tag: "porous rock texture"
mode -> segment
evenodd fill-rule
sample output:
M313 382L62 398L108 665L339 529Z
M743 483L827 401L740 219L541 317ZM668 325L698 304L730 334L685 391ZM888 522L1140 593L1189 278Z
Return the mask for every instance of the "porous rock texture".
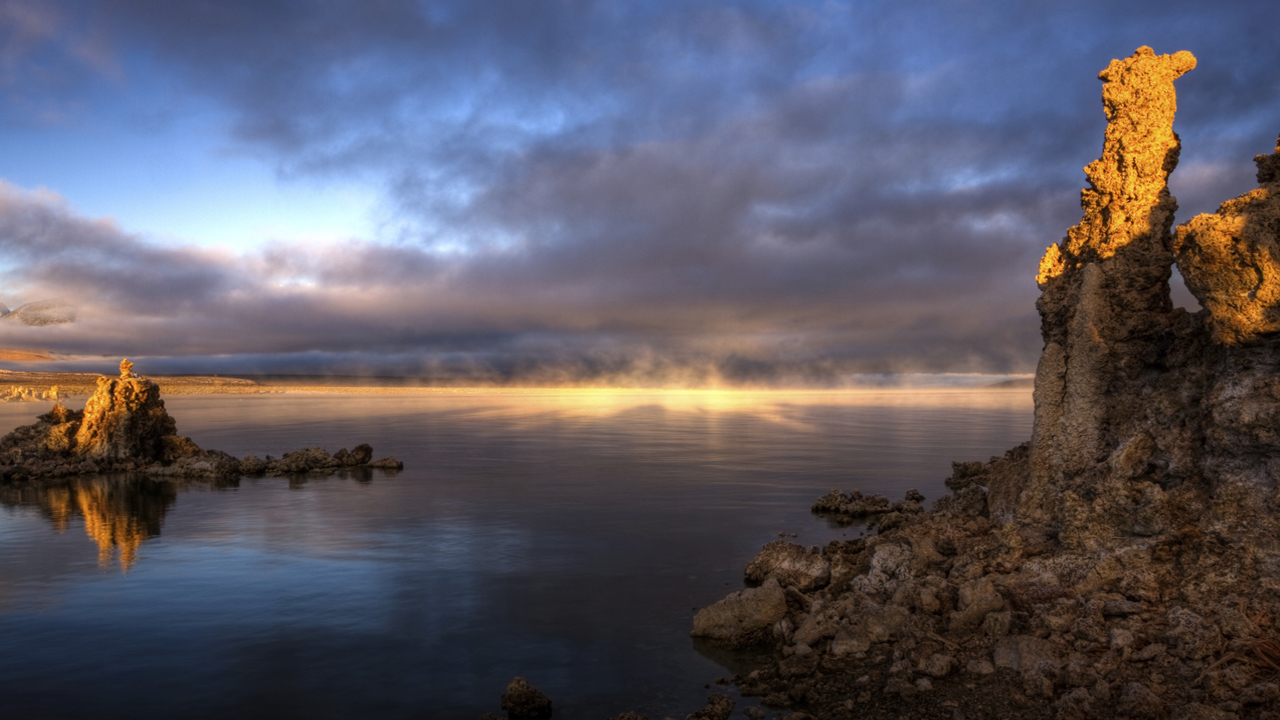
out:
M763 580L782 582L787 612L768 632L772 658L733 678L744 694L826 718L884 717L1193 718L1280 720L1280 334L1280 153L1257 158L1261 187L1171 232L1176 203L1165 184L1178 159L1173 81L1196 65L1189 52L1161 56L1145 47L1101 72L1107 127L1102 157L1085 168L1090 186L1082 192L1083 219L1042 260L1038 276L1044 347L1036 378L1032 440L991 461L954 463L949 490L929 511L837 493L819 499L814 511L894 518L871 537L832 543L819 552L829 570L829 582L804 590L767 571ZM1194 313L1172 307L1168 283L1174 262L1204 309ZM755 582L774 557L808 557L804 547L785 552L772 544L753 565Z
M368 467L399 470L403 465L392 457L372 462L372 448L361 444L352 451L343 449L333 456L318 447L289 453L280 459L249 456L240 460L220 451L200 449L190 438L177 435L175 422L166 410L156 383L133 374L131 362L124 360L119 378L101 377L83 411L72 411L59 404L31 425L20 427L0 440L0 482L15 482L35 479L118 472L136 472L162 476L196 478L233 478L242 475L288 475L315 472L331 472L341 468Z

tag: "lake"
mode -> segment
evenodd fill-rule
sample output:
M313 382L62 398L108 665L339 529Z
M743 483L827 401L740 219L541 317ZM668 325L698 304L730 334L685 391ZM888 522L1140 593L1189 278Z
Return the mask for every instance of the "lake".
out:
M732 673L696 650L687 633L694 610L742 587L742 570L762 545L787 533L809 546L859 534L810 515L811 502L832 488L900 496L915 487L932 500L944 493L951 460L987 459L1029 438L1033 416L1030 390L838 391L834 392L463 391L377 395L303 394L166 398L180 431L206 448L263 456L317 445L332 451L364 442L405 462L405 470L326 477L243 479L231 488L124 478L88 478L45 490L0 487L0 715L9 717L112 718L466 718L500 712L498 698L512 677L523 676L553 699L556 719L603 719L628 709L654 718L683 716L701 707L715 678ZM0 403L0 434L33 421L46 404Z

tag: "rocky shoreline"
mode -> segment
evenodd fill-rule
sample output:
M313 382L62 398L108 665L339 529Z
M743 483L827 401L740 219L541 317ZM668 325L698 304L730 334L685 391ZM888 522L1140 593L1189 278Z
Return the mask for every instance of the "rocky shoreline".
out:
M1172 125L1176 108L1173 81L1197 64L1189 52L1160 56L1145 47L1101 72L1108 125L1102 157L1085 168L1091 185L1082 192L1083 220L1044 254L1038 278L1045 345L1035 384L1035 425L1032 440L987 463L956 463L947 485L952 491L926 512L913 491L902 502L835 491L815 502L814 510L846 523L866 517L879 534L813 549L781 541L768 544L744 572L748 587L695 614L692 635L723 647L764 653L758 668L732 678L742 693L799 718L1131 718L1147 720L1280 720L1280 378L1280 153L1257 157L1259 188L1171 231L1176 203L1166 187L1181 147ZM1204 309L1194 314L1172 307L1168 282L1175 263Z
M366 444L357 445L353 450L342 449L332 455L318 447L286 453L282 458L249 456L241 459L217 450L203 450L189 438L177 434L174 419L167 414L157 383L132 373L132 364L125 360L119 378L98 377L96 389L81 412L57 404L33 424L21 427L0 439L0 483L15 483L49 478L112 473L138 473L158 477L218 480L257 475L277 476L332 472L354 468L403 469L403 464L392 457L374 460L372 448Z

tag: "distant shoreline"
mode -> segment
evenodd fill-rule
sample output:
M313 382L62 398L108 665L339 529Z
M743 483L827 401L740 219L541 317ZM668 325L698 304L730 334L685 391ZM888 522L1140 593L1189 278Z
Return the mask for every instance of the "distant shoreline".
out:
M150 375L166 395L332 394L365 395L439 395L478 394L525 395L550 392L605 393L709 393L726 392L797 395L824 395L911 392L943 393L947 394L998 391L1025 391L1031 387L1030 379L1020 379L981 385L941 387L876 386L841 388L760 388L746 387L700 388L556 386L518 386L474 384L426 385L427 379L294 376L254 376L243 377ZM0 369L0 397L10 388L26 388L36 392L44 392L56 386L61 396L89 395L93 392L101 375L96 373L51 373L11 371Z

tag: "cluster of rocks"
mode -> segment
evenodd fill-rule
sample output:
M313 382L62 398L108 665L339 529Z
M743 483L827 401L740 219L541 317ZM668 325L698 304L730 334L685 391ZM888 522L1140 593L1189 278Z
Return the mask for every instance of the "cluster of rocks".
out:
M508 720L551 720L553 707L551 700L522 677L516 677L508 686L501 697L501 708L506 714ZM734 701L723 693L711 693L705 706L696 712L687 716L685 720L729 720L735 705ZM609 720L648 720L645 717L632 712L622 712ZM499 720L496 716L487 713L479 720Z
M125 360L118 378L101 377L83 411L74 411L58 404L33 424L18 428L0 440L0 481L10 482L34 479L119 472L132 472L171 477L215 479L254 475L288 475L335 471L345 468L401 469L403 464L391 457L373 461L370 445L360 445L350 451L343 449L332 455L317 447L289 453L280 458L249 456L240 460L222 451L202 449L188 437L177 435L175 420L166 412L157 384L132 373L132 364Z
M901 523L905 515L916 514L924 510L924 496L914 489L909 490L902 501L892 502L882 494L867 497L858 491L843 493L838 490L833 490L818 499L812 506L812 512L825 516L841 524L851 524L860 519L867 519L868 528L890 529Z
M822 717L1011 717L1280 720L1280 303L1280 153L1257 157L1259 188L1172 231L1176 202L1166 187L1181 147L1172 125L1176 107L1173 81L1196 65L1190 53L1159 56L1146 47L1100 73L1108 124L1102 157L1085 169L1091 186L1082 192L1083 220L1042 259L1038 277L1044 348L1035 383L1035 425L1031 441L985 463L957 463L947 484L952 493L922 513L917 493L901 503L837 492L819 500L814 510L847 518L878 517L879 535L812 548L773 542L747 568L749 587L697 613L692 634L723 646L764 652L756 668L733 678L744 694L764 696L764 705L804 709ZM1174 262L1204 309L1194 314L1171 306L1169 280Z
M0 402L23 402L46 401L56 401L66 397L66 394L60 395L58 386L55 385L46 390L21 386L10 386L7 393L0 394Z
M870 537L808 548L785 541L770 542L748 567L747 578L760 584L729 596L695 614L692 634L740 650L765 653L757 669L733 678L743 694L762 696L766 706L799 708L825 718L896 717L908 711L912 717L1203 718L1278 719L1280 644L1275 639L1280 603L1260 580L1250 546L1196 534L1100 555L1072 554L1041 527L993 523L984 505L976 513L947 496L930 512L908 516L899 526Z

